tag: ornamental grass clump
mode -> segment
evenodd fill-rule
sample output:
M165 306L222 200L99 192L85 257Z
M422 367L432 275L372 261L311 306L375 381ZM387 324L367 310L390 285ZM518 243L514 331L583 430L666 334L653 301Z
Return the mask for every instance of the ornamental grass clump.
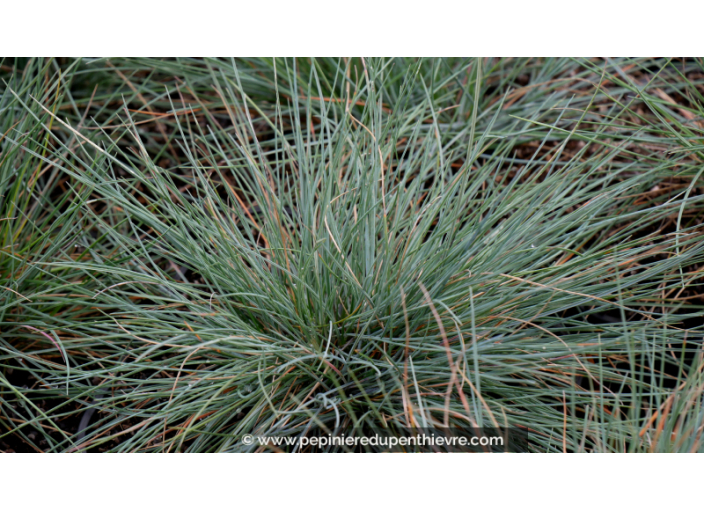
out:
M331 61L94 61L71 67L90 116L81 124L44 96L24 100L22 114L35 121L26 146L15 134L6 147L61 176L65 202L43 202L45 211L76 216L61 226L70 246L52 240L53 251L37 250L22 264L53 282L33 300L32 324L21 318L17 295L8 304L4 370L18 353L34 362L20 366L37 381L31 389L19 389L5 379L5 401L52 399L52 407L6 415L5 437L27 428L51 451L252 451L266 449L242 442L244 435L300 437L321 434L361 434L380 429L391 431L493 428L518 430L529 435L525 451L700 451L704 421L700 308L696 297L704 254L698 181L701 155L693 138L700 128L672 104L662 97L698 90L699 84L664 61L650 84L640 85L637 62L621 77L623 62L525 61L520 62L369 60ZM51 421L54 416L74 416L71 435ZM45 220L37 230L47 239L58 231ZM41 342L28 347L17 342L28 335ZM51 334L61 352L42 337Z

